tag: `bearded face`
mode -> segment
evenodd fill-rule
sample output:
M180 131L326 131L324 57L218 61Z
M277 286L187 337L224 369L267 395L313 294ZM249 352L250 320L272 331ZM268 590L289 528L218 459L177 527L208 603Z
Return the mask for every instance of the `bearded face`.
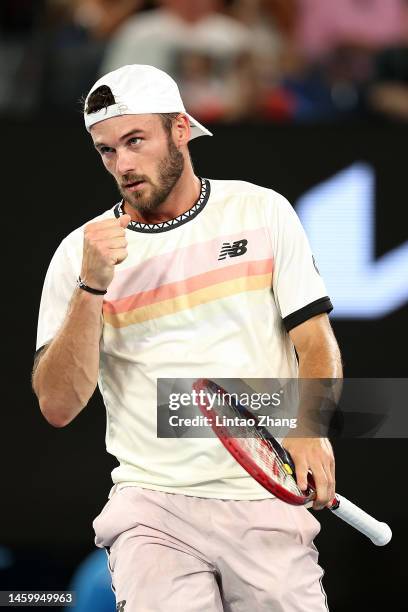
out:
M178 150L173 141L170 134L168 134L167 143L167 151L157 163L156 170L149 175L146 174L140 175L130 172L125 174L118 183L119 190L122 196L131 207L142 214L154 212L168 197L182 174L184 167L184 158L182 153Z

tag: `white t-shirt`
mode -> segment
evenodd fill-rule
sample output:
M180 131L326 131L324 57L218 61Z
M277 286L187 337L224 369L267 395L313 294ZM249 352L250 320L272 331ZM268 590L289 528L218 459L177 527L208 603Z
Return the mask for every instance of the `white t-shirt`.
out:
M128 257L117 267L103 305L103 333L100 344L100 368L98 384L106 407L107 418L106 449L120 461L111 474L116 488L132 485L174 493L224 499L259 499L271 496L239 466L216 438L157 438L156 378L288 378L298 376L297 359L288 331L311 317L332 309L324 284L315 266L307 239L296 214L287 200L274 191L245 182L201 179L202 188L199 200L186 214L165 223L150 225L131 222L127 229ZM84 228L80 227L65 238L57 249L47 272L40 307L37 341L37 350L52 340L63 322L81 268ZM121 215L120 203L92 221Z

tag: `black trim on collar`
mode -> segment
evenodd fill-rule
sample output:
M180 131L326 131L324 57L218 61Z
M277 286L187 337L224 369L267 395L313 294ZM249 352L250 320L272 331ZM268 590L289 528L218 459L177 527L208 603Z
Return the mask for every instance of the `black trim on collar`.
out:
M201 184L201 191L197 202L188 210L177 217L161 223L151 224L143 223L131 220L126 228L137 232L148 233L159 233L168 231L184 224L196 217L204 208L208 201L210 194L210 182L206 179L200 178ZM115 206L114 211L115 217L118 218L124 214L122 208L123 200Z
M329 312L334 308L329 297L325 295L325 297L320 298L283 318L283 322L287 332L316 315Z

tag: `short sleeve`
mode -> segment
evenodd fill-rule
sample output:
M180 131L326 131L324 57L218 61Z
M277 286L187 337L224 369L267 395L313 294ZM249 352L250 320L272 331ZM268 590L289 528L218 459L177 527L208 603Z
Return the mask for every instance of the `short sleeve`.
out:
M278 194L274 193L272 210L268 216L268 222L274 258L272 289L275 300L287 332L310 318L319 314L330 312L333 308L323 280L320 275L309 245L308 239L296 213L288 201Z
M51 261L45 278L40 305L37 331L36 352L51 341L61 326L65 318L69 304L76 286L76 282L80 271L77 264L70 253L66 238L58 247Z

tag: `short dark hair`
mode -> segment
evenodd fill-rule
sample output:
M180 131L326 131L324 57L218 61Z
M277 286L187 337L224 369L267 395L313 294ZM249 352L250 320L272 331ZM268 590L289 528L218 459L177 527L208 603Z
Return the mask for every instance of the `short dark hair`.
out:
M94 90L88 99L86 106L84 102L84 113L89 114L97 112L104 108L116 104L116 101L110 88L106 85L102 85ZM158 113L164 128L169 137L171 134L173 123L180 113L176 112L171 113Z
M100 110L116 103L115 99L111 90L108 86L102 85L93 91L89 97L86 108L84 104L84 112L87 114L98 112Z

